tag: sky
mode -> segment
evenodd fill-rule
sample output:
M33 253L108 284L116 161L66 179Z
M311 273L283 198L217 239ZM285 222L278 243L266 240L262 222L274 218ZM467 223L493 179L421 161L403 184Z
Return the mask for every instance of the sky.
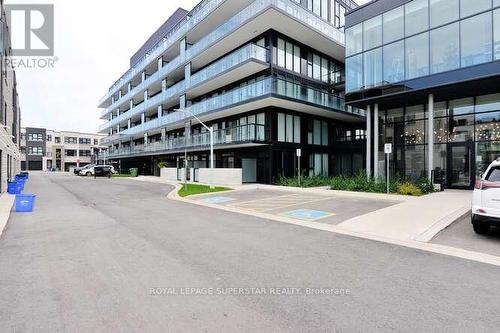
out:
M7 0L6 4L54 4L55 18L55 56L57 60L52 68L17 68L18 87L22 121L22 127L43 127L55 130L64 130L90 132L97 132L97 128L103 121L99 119L98 101L106 93L108 89L129 67L130 58L146 40L178 7L191 10L200 0L84 0ZM359 5L369 0L355 0Z

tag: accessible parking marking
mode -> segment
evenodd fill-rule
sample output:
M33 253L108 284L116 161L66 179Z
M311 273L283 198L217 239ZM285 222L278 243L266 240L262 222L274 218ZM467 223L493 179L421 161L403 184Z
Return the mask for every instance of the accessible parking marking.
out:
M304 209L297 209L299 210L295 210L287 212L281 213L280 215L288 217L302 220L313 221L332 216L336 215L337 214L320 211Z
M214 197L206 198L200 201L202 201L212 204L220 204L236 200L234 199L229 197L225 197L217 196L219 197Z

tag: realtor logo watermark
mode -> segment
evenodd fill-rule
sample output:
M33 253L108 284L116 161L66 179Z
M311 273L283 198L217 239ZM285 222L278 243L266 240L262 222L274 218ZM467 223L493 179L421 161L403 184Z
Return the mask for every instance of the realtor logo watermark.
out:
M54 4L10 4L5 6L6 16L11 38L12 54L9 60L13 68L52 68L57 59L54 56Z

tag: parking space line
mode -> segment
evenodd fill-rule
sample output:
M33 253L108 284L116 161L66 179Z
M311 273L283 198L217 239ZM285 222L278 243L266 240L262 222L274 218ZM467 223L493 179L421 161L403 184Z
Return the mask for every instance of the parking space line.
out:
M261 199L253 200L245 202L241 202L228 205L228 206L261 212L265 212L277 209L281 209L300 205L309 204L332 199L331 197L311 200L309 195L306 201L304 196L288 195L290 196L283 196L288 199L284 201L278 200L282 198L280 197L273 199Z

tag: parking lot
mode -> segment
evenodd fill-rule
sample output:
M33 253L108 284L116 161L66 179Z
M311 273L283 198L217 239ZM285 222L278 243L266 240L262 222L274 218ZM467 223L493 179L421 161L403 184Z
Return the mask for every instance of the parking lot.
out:
M492 228L490 232L486 235L479 235L474 232L471 223L471 217L469 213L468 215L448 227L442 231L432 239L431 243L457 247L472 251L485 253L497 256L500 256L500 228Z
M368 199L360 197L350 197L327 194L323 195L297 192L293 193L276 190L260 189L233 191L225 193L219 193L194 197L195 200L210 204L221 205L233 208L288 217L299 220L321 222L335 225L352 218L400 203L397 201Z

